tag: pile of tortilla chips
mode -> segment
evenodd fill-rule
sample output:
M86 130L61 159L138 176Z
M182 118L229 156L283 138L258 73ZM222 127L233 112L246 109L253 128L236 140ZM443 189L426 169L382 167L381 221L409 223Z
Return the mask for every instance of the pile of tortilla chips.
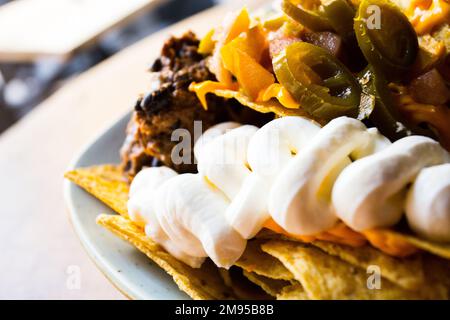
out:
M430 242L408 235L387 231L421 249L417 254L407 258L394 258L368 245L356 248L323 241L317 241L307 244L291 240L266 230L262 231L255 239L249 241L246 251L237 263L230 270L218 269L209 259L198 269L191 268L173 257L157 244L146 236L143 229L128 218L126 207L128 195L128 185L122 178L120 169L116 166L107 165L78 169L68 172L65 176L116 211L119 215L100 214L97 219L98 223L132 244L172 276L179 288L194 299L297 299L301 300L318 299L450 299L450 260L450 246Z

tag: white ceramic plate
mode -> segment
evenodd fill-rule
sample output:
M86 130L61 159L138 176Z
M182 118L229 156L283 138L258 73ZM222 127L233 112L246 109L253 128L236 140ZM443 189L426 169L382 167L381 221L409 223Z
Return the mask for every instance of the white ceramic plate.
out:
M95 220L97 215L101 213L113 214L114 212L105 205L71 182L64 181L64 194L74 228L84 247L97 266L110 281L125 295L133 299L190 299L187 295L180 291L169 275L168 275L148 258L128 243L120 239L104 228L96 224ZM80 167L119 162L119 149L125 138L125 127L131 115L127 114L92 141L76 158L69 169Z

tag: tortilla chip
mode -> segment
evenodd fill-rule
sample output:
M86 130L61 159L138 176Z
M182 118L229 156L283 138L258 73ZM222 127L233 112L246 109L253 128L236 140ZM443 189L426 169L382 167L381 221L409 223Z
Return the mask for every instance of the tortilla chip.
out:
M124 217L128 217L127 210L127 204L129 187L127 183L124 179L120 167L113 165L103 165L84 168L79 168L65 173L65 177L85 190L107 205L112 209Z
M193 298L198 300L211 299L226 299L235 298L230 289L226 286L221 277L216 266L212 262L208 260L203 264L201 268L195 269L188 266L173 257L161 247L146 236L143 230L124 217L116 215L108 215L102 214L97 217L97 223L105 227L123 239L131 243L139 250L145 254L159 266L172 276L179 288Z
M246 249L240 259L234 264L247 272L258 274L258 275L274 279L283 280L293 280L294 276L281 262L270 255L262 251L260 246L263 242L256 240L248 241Z
M389 280L395 284L409 290L421 290L426 296L433 297L444 297L448 295L448 288L450 288L450 283L446 282L446 276L450 276L450 270L447 266L447 273L438 270L443 266L449 263L440 258L425 254L420 254L405 258L394 258L370 246L355 248L321 241L312 243L327 253L334 255L351 264L366 270L371 265L379 266L381 271L381 276ZM433 271L429 271L432 264L433 266Z
M291 285L291 282L284 280L279 280L266 277L257 274L252 272L248 272L244 270L243 274L246 277L252 282L257 285L268 294L271 296L275 297L279 294L280 294L283 288Z
M279 294L277 296L277 300L309 300L309 298L307 294L304 289L299 282L290 285L283 288Z
M336 256L349 263L355 266L362 268L366 270L368 266L373 265L379 266L383 277L400 286L406 289L415 290L424 285L425 279L421 255L417 255L407 258L396 258L388 255L368 245L358 248L322 241L314 241L312 244L329 254Z
M279 102L273 99L265 102L256 102L249 100L251 99L241 92L237 91L229 90L225 90L219 89L212 92L214 95L228 99L234 98L241 104L246 106L258 112L263 113L268 113L272 112L279 116L298 116L311 117L304 110L300 108L296 109L291 109L283 107Z
M237 267L233 266L227 270L223 268L218 269L221 276L224 282L232 291L237 299L250 300L267 300L271 298L262 288L251 281L243 275L243 270Z
M447 299L449 296L429 292L422 290L414 291L410 290L406 290L396 285L385 279L381 280L381 289L368 289L367 285L370 275L364 270L357 268L334 256L327 254L320 250L311 246L293 242L283 241L271 241L262 245L262 249L280 260L294 275L305 290L309 298L314 299L323 299L327 300L332 299L359 299L363 300L370 299Z
M423 290L431 286L434 288L439 288L444 296L446 294L450 298L450 261L428 254L423 257L423 262L425 270L425 274L427 279L427 285Z

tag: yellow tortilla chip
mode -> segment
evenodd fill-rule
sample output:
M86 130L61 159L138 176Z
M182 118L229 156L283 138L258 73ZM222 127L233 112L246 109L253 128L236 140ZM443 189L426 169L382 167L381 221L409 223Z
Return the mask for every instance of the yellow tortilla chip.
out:
M270 255L262 251L260 246L264 242L256 240L248 241L246 249L240 259L236 262L236 266L240 267L247 272L254 273L266 277L274 279L283 280L293 280L294 276L281 262Z
M291 282L284 280L279 280L266 277L256 274L256 273L244 271L243 273L245 277L246 277L252 282L258 286L268 294L271 296L275 297L279 294L280 294L283 288L291 285Z
M201 268L195 269L188 266L173 257L161 247L146 236L142 228L138 227L128 219L124 217L116 215L107 215L103 214L98 216L97 223L105 227L123 239L131 243L139 250L145 254L159 266L172 276L179 288L193 298L198 300L211 299L230 299L235 297L230 289L226 286L221 277L216 266L212 262L208 260L203 264Z
M308 296L304 289L299 282L290 285L283 288L279 294L277 296L277 300L309 300Z
M267 300L271 298L262 288L251 281L243 275L243 270L237 267L233 266L227 270L219 267L219 273L222 278L224 282L233 292L237 299L252 300Z
M431 285L434 288L439 288L444 296L445 293L449 299L450 297L450 261L431 255L427 254L423 256L423 262L425 270L425 274L427 279L427 285L420 290L430 290L428 289Z
M127 183L123 178L121 169L117 166L111 165L103 165L84 168L79 168L65 173L65 177L82 188L107 205L122 216L128 217L127 210L127 204L129 187Z
M370 246L356 248L320 241L311 243L327 253L336 256L349 263L365 270L372 265L380 266L381 276L389 280L395 284L409 290L421 290L426 296L435 297L443 297L447 295L450 287L450 269L449 262L439 258L426 254L419 254L405 258L398 258L392 257ZM445 272L439 269L439 268L448 270Z
M406 258L396 258L388 255L368 245L361 247L353 247L322 241L315 241L311 243L329 254L336 256L349 263L365 270L371 265L376 265L380 267L383 277L404 288L414 290L425 284L425 279L421 255L416 255Z
M262 245L262 249L280 260L294 275L305 290L309 298L330 300L341 299L359 299L363 300L374 299L448 299L448 296L442 292L430 292L420 289L416 291L406 290L390 282L389 280L383 279L379 282L382 286L378 289L369 289L368 284L373 274L368 273L364 270L357 268L334 256L325 253L319 249L298 243L283 241L271 241Z
M256 111L263 113L267 113L272 112L279 116L301 116L310 117L304 110L300 108L296 109L291 109L283 107L279 102L275 100L271 100L264 102L255 102L251 101L249 97L239 91L227 90L218 89L213 91L212 93L218 96L229 99L233 98L237 100L241 104L246 106Z

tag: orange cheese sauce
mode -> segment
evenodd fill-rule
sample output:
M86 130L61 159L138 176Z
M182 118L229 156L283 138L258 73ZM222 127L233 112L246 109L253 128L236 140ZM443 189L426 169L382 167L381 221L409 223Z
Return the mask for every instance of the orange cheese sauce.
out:
M364 235L371 244L371 245L392 256L401 257L406 257L417 252L418 250L416 247L405 241L389 233L385 233L380 230L370 230L362 232Z
M275 83L260 92L257 101L261 101L265 102L271 100L269 99L275 98L285 107L289 109L297 109L301 106L282 85L278 83Z
M229 85L214 81L208 80L198 83L192 82L189 87L189 90L195 92L204 109L207 110L208 108L207 104L206 95L209 93L213 93L218 90L236 90L238 89L237 84L231 85Z
M450 5L447 0L412 0L409 7L407 8L405 12L418 35L422 35L428 33L435 27L443 23L450 21Z
M400 112L408 121L416 125L424 122L430 124L437 132L441 145L448 150L450 150L450 128L449 124L450 120L450 109L445 106L423 104L417 102L409 95L407 90L405 87L391 84L390 87L395 90L393 97Z
M369 243L383 252L392 256L399 257L405 257L418 252L417 248L400 238L392 236L378 230L365 231L361 233L355 231L351 229L342 222L340 222L333 228L324 232L310 236L302 236L290 234L270 218L265 224L264 227L272 231L302 242L309 243L318 240L326 241L355 247L359 247Z

